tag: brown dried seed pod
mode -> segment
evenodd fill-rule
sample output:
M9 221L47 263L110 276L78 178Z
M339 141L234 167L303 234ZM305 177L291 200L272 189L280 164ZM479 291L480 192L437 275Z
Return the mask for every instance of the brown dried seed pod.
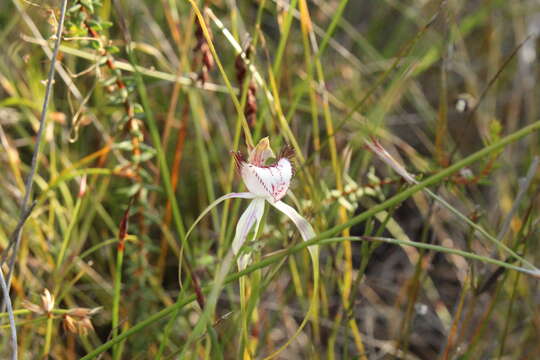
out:
M75 319L68 315L64 315L63 320L63 326L65 330L65 331L76 334L78 333L78 329L77 328Z

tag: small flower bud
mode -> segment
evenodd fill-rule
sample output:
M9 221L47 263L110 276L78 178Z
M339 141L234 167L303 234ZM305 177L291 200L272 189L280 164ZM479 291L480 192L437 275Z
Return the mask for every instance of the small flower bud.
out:
M85 195L87 188L87 177L88 176L84 175L81 180L80 186L79 189L78 197L81 198Z
M69 315L65 315L63 318L63 326L66 331L72 333L77 334L78 332L75 320L70 316Z
M42 295L41 296L42 303L42 307L45 313L50 314L54 308L54 304L55 300L53 295L51 295L48 289L44 289L44 291Z
M43 309L39 306L25 299L25 300L22 301L21 305L26 309L34 313L39 314L43 314Z
M94 331L94 328L92 324L90 319L86 317L87 318L84 318L78 322L79 330L80 335L85 336L91 331Z

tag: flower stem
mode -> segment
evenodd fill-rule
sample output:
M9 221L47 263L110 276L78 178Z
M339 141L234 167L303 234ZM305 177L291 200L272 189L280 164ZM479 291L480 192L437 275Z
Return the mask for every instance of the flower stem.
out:
M47 318L46 332L45 339L45 343L43 351L43 358L48 358L48 357L50 350L52 337L53 323L53 319L52 314L49 314Z
M122 279L122 268L124 253L124 242L122 239L118 246L115 274L114 283L114 291L112 309L112 336L114 337L118 336L119 326L119 307L121 291ZM119 344L113 348L113 360L121 359L120 358Z
M122 268L125 249L125 241L127 236L129 215L131 205L135 197L132 197L126 209L119 225L117 255L114 282L114 289L112 309L112 336L114 337L118 336L119 328L119 308L121 292L122 278ZM113 359L117 360L121 358L122 348L122 343L113 346Z
M71 221L65 234L62 243L60 251L58 255L56 267L58 271L59 270L65 256L68 246L70 238L76 223L77 223L80 210L82 201L82 197L78 197L73 214L71 218Z

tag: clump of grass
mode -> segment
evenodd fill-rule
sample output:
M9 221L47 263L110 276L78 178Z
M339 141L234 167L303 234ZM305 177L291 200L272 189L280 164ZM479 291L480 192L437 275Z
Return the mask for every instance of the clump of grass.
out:
M539 273L537 252L538 129L534 61L536 39L533 1L484 3L448 1L419 3L327 1L247 1L200 5L196 1L128 2L85 0L67 2L65 26L58 5L14 0L0 4L0 96L0 163L4 172L0 179L0 235L2 298L0 356L74 358L288 358L368 359L537 358L539 352L533 310ZM262 223L242 249L231 250L246 203L225 200L223 207L205 208L233 191L244 191L230 152L251 147L268 136L274 149L289 143L294 150L296 170L286 201L314 227L317 236L300 238L294 225L278 214L260 208ZM248 252L251 260L233 271L235 261ZM317 262L309 257L317 244Z

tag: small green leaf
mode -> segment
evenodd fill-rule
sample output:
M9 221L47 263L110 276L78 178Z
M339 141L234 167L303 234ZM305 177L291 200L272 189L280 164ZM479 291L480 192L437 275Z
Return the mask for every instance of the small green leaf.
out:
M112 76L107 78L102 81L103 86L110 86L115 84L117 80L117 78L116 76Z
M102 31L103 29L100 22L99 22L95 20L91 19L92 20L88 20L87 23L90 27L98 32Z
M144 112L144 110L141 104L139 103L135 103L134 102L133 107L135 114L145 113Z
M82 6L81 4L76 4L72 6L66 11L69 13L76 12L80 10Z
M123 151L132 151L133 149L133 147L131 141L126 140L118 143L113 144L113 148Z
M118 47L113 45L107 45L105 48L108 53L111 54L115 54L119 52L120 51Z
M113 23L109 21L105 21L105 20L101 22L101 27L104 29L108 29L113 26Z
M94 12L94 8L93 4L91 0L80 0L80 2L89 12L93 14Z
M148 161L148 160L152 159L155 155L155 153L145 152L141 154L140 157L139 161L142 162Z
M121 188L117 190L117 194L120 195L128 197L130 197L136 194L141 188L142 183L135 183L133 185Z
M496 119L492 119L489 125L490 141L490 142L494 142L498 141L501 137L502 130L502 126L500 122Z
M97 50L101 48L101 45L99 41L97 40L92 40L91 39L90 44L92 48Z

